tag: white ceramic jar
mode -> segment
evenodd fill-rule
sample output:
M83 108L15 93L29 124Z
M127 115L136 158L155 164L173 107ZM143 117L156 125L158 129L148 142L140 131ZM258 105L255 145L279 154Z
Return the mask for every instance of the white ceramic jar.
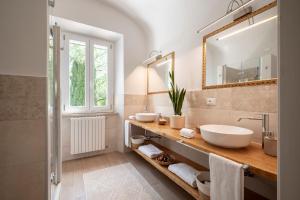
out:
M170 116L170 127L174 129L181 129L185 127L185 116L181 115L182 116L178 115L174 115Z

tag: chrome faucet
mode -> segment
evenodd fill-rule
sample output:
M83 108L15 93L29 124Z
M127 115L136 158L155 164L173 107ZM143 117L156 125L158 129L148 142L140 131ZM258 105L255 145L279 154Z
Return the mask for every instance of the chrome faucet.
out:
M264 140L265 136L269 133L269 114L267 113L263 113L262 115L261 113L261 118L251 117L242 117L238 119L238 123L239 122L244 119L253 120L261 120L262 122L262 148L264 148Z

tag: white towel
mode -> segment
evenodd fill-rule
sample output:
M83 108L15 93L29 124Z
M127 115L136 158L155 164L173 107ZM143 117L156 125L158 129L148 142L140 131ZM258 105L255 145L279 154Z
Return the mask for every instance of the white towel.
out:
M244 200L244 171L241 164L237 163L233 161L217 155L210 153L209 156L210 175L211 181L211 187L210 192L211 196L211 200Z
M157 157L164 152L162 151L155 146L151 144L147 144L149 145L144 145L139 147L138 150L140 151L147 156L151 158L153 158Z
M178 164L173 164L168 166L168 170L175 174L188 184L195 188L197 187L196 180L197 175L201 174L199 173L201 172L188 165L184 163L176 163Z
M186 128L182 128L180 131L180 135L183 137L189 138L193 138L195 134L194 135L194 130Z
M125 120L124 126L125 132L125 146L129 147L130 149L131 145L130 139L131 135L131 127L129 121L130 120Z
M128 118L131 120L135 120L137 118L133 115L130 115Z

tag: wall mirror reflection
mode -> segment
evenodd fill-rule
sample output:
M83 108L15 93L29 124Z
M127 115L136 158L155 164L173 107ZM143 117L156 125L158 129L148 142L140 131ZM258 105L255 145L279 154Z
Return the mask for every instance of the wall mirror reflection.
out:
M276 1L259 9L233 21L233 22L203 37L203 89L251 85L276 83L278 72L278 66L277 21L277 12Z
M175 52L172 52L153 62L147 65L147 93L150 94L160 93L164 93L168 92L169 88L169 72L174 69Z

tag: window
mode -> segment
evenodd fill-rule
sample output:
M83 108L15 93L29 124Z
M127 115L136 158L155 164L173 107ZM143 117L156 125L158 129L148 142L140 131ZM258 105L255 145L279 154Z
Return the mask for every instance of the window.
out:
M66 49L64 55L65 62L63 66L67 67L66 73L67 80L64 81L68 87L66 89L67 93L65 103L65 110L69 112L83 112L112 111L112 96L113 92L112 77L113 72L112 57L112 44L97 39L85 37L77 35L65 33L65 45Z

